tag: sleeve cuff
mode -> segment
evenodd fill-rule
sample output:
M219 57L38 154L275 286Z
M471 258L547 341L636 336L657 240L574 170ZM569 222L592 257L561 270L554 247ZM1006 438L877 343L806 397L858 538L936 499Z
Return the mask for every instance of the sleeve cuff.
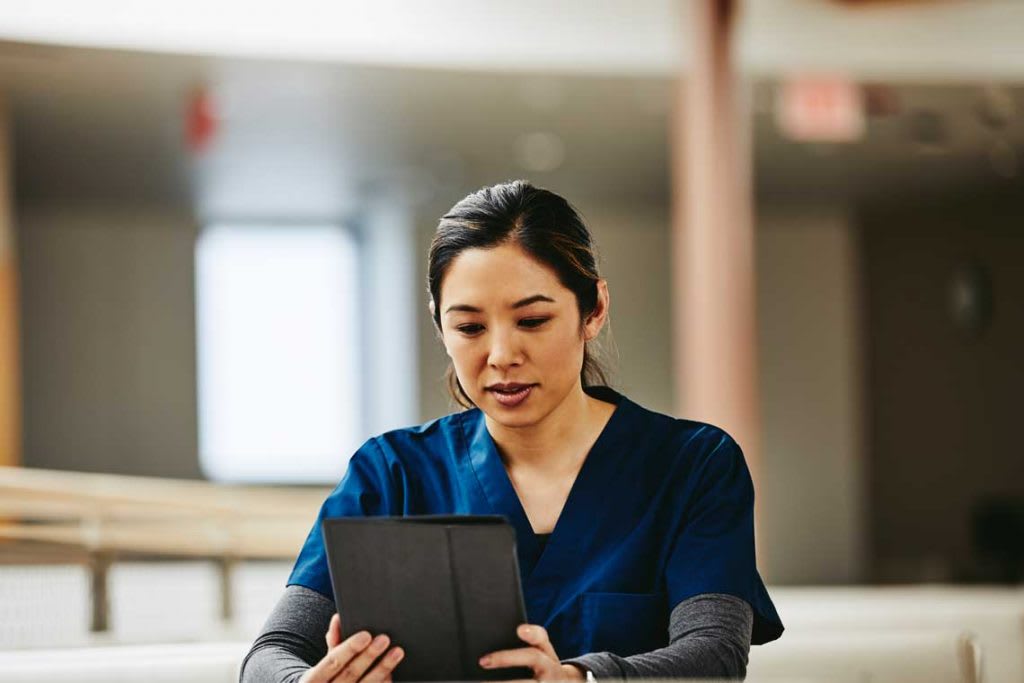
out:
M585 672L590 671L596 680L610 679L620 679L624 678L622 671L611 654L606 652L599 652L597 653L590 653L571 659L562 660L562 664L570 664L582 668Z

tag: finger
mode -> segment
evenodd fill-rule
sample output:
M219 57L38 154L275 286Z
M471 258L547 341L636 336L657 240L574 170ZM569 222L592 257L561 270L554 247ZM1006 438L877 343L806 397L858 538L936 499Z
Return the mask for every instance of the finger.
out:
M360 683L391 683L392 677L392 673L397 665L401 662L405 655L404 650L399 647L394 647L384 655L370 671L361 679Z
M558 660L558 657L550 641L547 631L542 626L526 624L522 624L517 629L517 635L523 640L529 644L540 649L546 654L553 659Z
M328 681L345 668L354 657L366 649L373 639L367 631L360 631L342 642L334 648L328 650L327 654L315 666L310 669L310 676L312 681Z
M325 637L328 650L335 647L340 644L341 640L340 623L340 617L336 612L332 617Z
M376 659L390 646L390 638L382 634L373 638L371 644L349 661L342 670L335 674L333 681L340 683L353 683L360 680L371 667Z
M516 649L497 651L484 656L479 661L482 668L489 669L503 668L519 666L531 668L536 676L543 669L549 660L545 653L536 648L530 647Z

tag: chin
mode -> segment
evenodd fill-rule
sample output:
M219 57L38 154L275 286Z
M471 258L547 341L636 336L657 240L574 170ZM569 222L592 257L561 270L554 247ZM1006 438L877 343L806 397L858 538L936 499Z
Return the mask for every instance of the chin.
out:
M511 416L495 414L493 412L488 414L491 419L498 424L507 429L519 429L533 427L537 422L537 420L523 416Z

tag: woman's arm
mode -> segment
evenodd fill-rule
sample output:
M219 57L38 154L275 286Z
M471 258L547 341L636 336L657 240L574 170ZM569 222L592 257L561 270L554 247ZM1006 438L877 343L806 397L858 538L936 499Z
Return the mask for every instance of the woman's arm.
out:
M240 683L296 683L304 672L322 659L327 652L326 633L335 610L333 602L316 591L297 585L292 585L287 588L271 613L242 663Z
M752 610L746 602L733 596L721 594L703 594L684 600L673 610L670 621L670 646L651 652L625 657L606 652L592 653L564 661L591 670L597 678L664 677L744 678L745 674L753 619ZM286 589L243 662L240 683L295 683L307 669L323 658L327 650L323 635L327 630L335 610L334 603L318 592L294 584Z
M700 594L683 601L672 610L669 627L670 643L667 647L625 658L608 652L591 653L564 662L592 671L596 679L652 677L665 678L728 678L741 679L745 677L752 632L753 614L751 606L741 599L727 594Z

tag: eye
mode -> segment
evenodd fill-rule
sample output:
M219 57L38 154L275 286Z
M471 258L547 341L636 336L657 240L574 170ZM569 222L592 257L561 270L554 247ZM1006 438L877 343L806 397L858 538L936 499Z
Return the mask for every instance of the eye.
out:
M469 335L473 335L478 333L483 329L482 325L476 324L464 324L456 327L456 330L464 334Z
M547 322L550 318L528 318L520 321L520 325L527 328L531 329L536 328L542 325Z

